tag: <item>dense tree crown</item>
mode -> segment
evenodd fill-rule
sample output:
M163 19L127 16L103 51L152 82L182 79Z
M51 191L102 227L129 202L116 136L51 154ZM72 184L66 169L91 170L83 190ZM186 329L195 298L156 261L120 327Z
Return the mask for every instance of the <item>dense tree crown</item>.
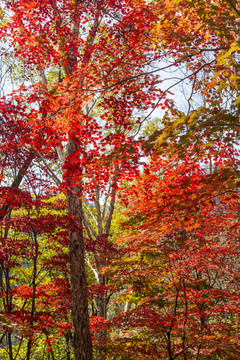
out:
M159 359L202 360L238 359L240 355L239 336L239 112L239 54L240 6L236 0L168 0L164 1L130 0L32 0L2 0L0 12L1 57L0 72L0 296L0 358L7 360L61 360Z

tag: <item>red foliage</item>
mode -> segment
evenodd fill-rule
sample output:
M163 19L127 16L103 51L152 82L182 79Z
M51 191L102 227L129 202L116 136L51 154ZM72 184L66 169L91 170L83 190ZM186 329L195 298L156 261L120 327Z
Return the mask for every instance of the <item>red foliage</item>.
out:
M146 174L138 179L137 184L126 189L122 198L127 199L129 220L125 224L128 230L119 240L119 245L125 249L125 255L108 268L112 281L122 289L124 286L127 290L121 299L129 303L130 310L119 314L109 322L117 329L121 325L121 332L113 334L109 347L115 355L116 347L122 347L123 352L135 359L145 355L152 359L166 358L164 359L194 359L198 356L210 359L225 353L239 355L238 326L240 317L239 308L239 247L238 221L239 203L239 195L237 190L228 190L228 182L216 177L213 184L210 176L194 161L187 160L179 163L176 167L170 168L169 161L155 157Z

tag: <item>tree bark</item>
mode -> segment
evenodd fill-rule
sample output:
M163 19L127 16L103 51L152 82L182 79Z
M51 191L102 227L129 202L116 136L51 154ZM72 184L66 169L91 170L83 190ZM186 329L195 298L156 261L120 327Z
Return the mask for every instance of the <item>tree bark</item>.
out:
M74 342L75 360L92 360L92 344L90 332L87 293L87 287L84 256L84 240L83 236L81 212L82 212L82 199L81 201L82 190L80 185L74 183L71 179L67 179L70 181L71 185L68 190L67 196L68 206L68 213L76 223L76 227L69 232L69 249L70 265L71 279L72 301L72 320L74 332ZM69 144L67 156L68 158L76 149L76 145L73 140L69 140Z

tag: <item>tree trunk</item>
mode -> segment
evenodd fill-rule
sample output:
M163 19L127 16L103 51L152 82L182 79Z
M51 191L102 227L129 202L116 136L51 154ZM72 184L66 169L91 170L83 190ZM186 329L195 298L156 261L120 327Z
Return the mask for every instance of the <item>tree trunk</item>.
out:
M76 224L76 228L70 230L69 239L69 251L70 263L71 279L72 301L72 320L74 332L74 342L75 360L92 360L92 344L90 332L88 308L87 292L87 288L84 255L84 243L81 214L82 210L82 203L81 196L82 190L80 185L74 184L72 180L68 179L72 185L68 190L67 198L68 202L68 213L74 220ZM68 150L68 158L76 149L76 144L70 139Z
M96 339L99 343L97 353L97 359L100 360L106 360L107 358L107 347L106 349L107 337L108 335L106 330L105 329L100 331L95 335ZM96 301L97 307L97 316L102 317L107 320L107 294L105 291L103 294L99 294ZM103 285L107 285L108 280L106 276L100 274L99 277L99 284Z

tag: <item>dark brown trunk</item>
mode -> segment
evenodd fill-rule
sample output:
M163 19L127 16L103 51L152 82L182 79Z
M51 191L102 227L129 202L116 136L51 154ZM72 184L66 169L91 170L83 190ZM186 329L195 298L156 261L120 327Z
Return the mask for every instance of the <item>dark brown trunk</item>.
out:
M68 213L74 220L76 224L76 228L71 230L69 236L69 250L70 264L71 278L72 300L72 320L74 332L74 342L75 360L92 360L92 344L90 332L88 308L86 275L85 272L84 249L84 240L83 236L81 215L82 211L81 186L73 183L69 189L67 194L68 206ZM68 157L77 149L74 143L70 139L68 153ZM70 182L72 182L70 178Z
M8 344L8 348L9 360L14 360L12 348L12 337L11 333L9 333L7 334Z
M87 289L85 269L84 258L84 243L82 230L78 228L81 226L81 220L79 214L79 210L82 206L78 186L74 186L68 194L68 207L69 215L73 216L78 223L78 227L70 232L69 241L69 251L70 261L71 277L72 299L72 319L74 331L74 338L75 360L92 360L92 345L89 326L88 304L87 297Z

